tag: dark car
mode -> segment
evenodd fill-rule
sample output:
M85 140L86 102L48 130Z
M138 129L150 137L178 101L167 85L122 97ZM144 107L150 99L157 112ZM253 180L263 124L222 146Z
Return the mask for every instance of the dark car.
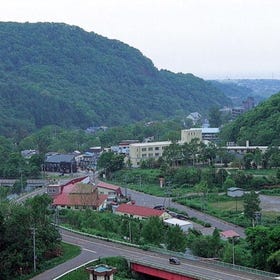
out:
M175 257L171 257L170 259L169 257L169 263L171 264L180 265L180 260L179 259Z
M188 216L180 214L177 214L176 218L182 220L187 220L190 218Z
M152 208L154 209L161 210L165 210L165 207L162 205L157 205Z

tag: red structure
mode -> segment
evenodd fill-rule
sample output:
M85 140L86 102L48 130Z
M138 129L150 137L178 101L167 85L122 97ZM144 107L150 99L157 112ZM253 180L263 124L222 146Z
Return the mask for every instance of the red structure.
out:
M141 273L152 276L164 279L173 280L196 280L196 278L192 278L188 276L177 274L176 274L173 272L165 271L155 268L147 266L140 264L135 263L131 263L131 270L135 271L136 272Z

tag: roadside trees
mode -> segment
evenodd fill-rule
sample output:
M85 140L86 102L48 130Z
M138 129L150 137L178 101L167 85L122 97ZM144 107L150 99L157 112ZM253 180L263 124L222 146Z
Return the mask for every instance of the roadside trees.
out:
M185 234L177 224L176 226L172 226L168 228L166 236L166 245L168 250L176 251L181 252L185 252L187 243Z
M256 217L256 213L260 211L261 210L260 206L260 202L259 195L254 191L249 192L251 193L246 193L244 196L244 216L252 221L252 225L254 226L255 225Z

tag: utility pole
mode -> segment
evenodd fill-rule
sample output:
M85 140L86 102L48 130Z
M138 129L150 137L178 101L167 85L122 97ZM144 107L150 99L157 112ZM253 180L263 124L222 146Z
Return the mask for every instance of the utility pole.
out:
M36 229L37 228L33 227L30 229L32 230L33 240L33 267L35 273L36 271L36 235L35 237L36 233Z
M129 228L129 238L131 244L132 242L132 234L130 220L128 224Z
M232 264L235 265L235 254L234 241L235 241L233 236L232 241L232 256L233 254L232 259Z
M22 171L21 171L20 175L21 189L22 194L23 192L23 182L22 175Z

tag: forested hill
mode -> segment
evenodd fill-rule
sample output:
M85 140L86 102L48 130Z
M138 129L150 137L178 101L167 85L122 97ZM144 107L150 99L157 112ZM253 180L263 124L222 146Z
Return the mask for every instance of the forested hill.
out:
M222 131L222 137L227 141L233 141L240 144L244 145L246 140L249 140L251 145L276 145L280 146L280 93L273 95L268 99L253 109L244 114L240 116L233 122L225 126Z
M12 136L16 134L20 137L24 136L30 132L49 124L55 124L65 127L76 127L85 128L92 125L102 125L111 126L146 119L151 120L173 116L179 113L188 113L194 111L205 113L209 108L226 105L231 101L208 82L189 74L176 74L155 68L151 60L143 56L140 51L116 40L111 40L91 32L86 32L80 28L60 23L24 23L0 22L0 115L1 119L0 128L0 135Z

